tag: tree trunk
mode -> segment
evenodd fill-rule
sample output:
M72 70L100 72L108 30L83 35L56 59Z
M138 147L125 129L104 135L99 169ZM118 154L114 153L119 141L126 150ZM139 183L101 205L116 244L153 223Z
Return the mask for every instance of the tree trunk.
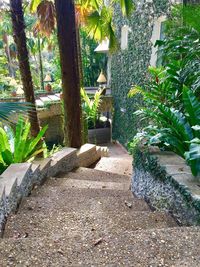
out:
M15 71L14 71L11 57L10 53L10 49L8 39L8 37L6 33L4 33L3 38L5 45L5 51L8 63L9 76L13 78L15 78Z
M10 5L12 22L13 28L14 40L16 44L17 50L17 57L18 57L20 73L24 91L26 101L29 102L33 104L33 108L29 112L29 118L31 125L31 135L35 137L39 132L40 130L39 123L36 110L35 102L34 91L31 73L30 68L28 52L26 44L25 26L24 17L23 13L22 0L10 0Z
M43 65L42 59L41 44L40 38L38 35L38 48L39 62L40 74L40 78L41 90L45 91L43 90L45 90L44 84L44 80Z
M76 34L77 32L77 48L78 60L79 68L80 82L80 86L83 87L84 87L83 64L82 60L81 47L80 30L81 29L77 27ZM81 122L81 128L82 144L84 144L88 142L88 124L87 120L85 116L82 111Z
M64 109L64 114L65 120L64 124L65 142L66 145L77 148L81 146L81 108L80 85L80 76L79 61L77 45L77 36L75 15L75 11L74 0L55 0L56 16L57 21L58 37L58 41L59 45L61 66L62 82L63 91Z

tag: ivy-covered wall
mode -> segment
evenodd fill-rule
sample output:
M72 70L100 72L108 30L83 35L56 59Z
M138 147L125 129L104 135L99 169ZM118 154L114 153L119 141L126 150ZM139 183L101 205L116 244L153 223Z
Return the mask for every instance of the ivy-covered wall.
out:
M121 48L117 53L112 55L111 74L111 86L114 99L114 108L115 108L113 124L113 139L119 141L126 146L127 144L133 137L141 126L141 123L137 117L133 115L133 114L141 103L141 100L138 96L133 99L128 99L127 94L132 85L137 84L142 85L147 77L147 73L152 51L152 47L151 38L155 19L163 15L167 14L170 6L169 1L171 0L137 0L136 3L136 9L130 19L125 19L121 16L119 7L116 7L115 15L115 23L117 26L117 34L120 43L121 31L122 26L127 25L131 28L128 39L128 49L122 51Z

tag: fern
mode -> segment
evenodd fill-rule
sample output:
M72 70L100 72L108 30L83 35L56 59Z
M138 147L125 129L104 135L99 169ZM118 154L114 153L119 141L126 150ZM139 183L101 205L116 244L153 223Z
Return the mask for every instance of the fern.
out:
M44 135L47 129L47 126L42 129L37 136L38 137L32 138L30 136L30 122L26 121L21 118L19 118L15 130L10 136L7 131L1 127L0 128L0 172L4 171L6 167L10 165L12 163L18 163L25 162L33 158L40 153L44 151L44 147L40 144L39 143L41 139ZM13 149L9 138L9 136L14 138L14 145ZM10 131L12 131L11 128Z
M102 90L98 90L95 94L93 99L90 99L87 94L85 90L82 87L81 92L81 96L83 101L84 101L83 105L83 109L86 115L86 118L92 120L95 127L95 125L96 121L100 105L101 104Z

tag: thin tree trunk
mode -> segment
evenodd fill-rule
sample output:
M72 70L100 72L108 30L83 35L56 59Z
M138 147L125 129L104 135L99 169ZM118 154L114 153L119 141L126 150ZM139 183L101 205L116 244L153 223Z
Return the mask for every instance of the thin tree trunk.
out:
M39 123L36 110L35 102L34 91L31 73L30 68L28 52L26 43L25 26L23 10L22 4L22 0L10 0L10 5L12 22L13 28L14 40L16 44L17 50L17 55L19 63L19 67L26 101L31 103L33 104L33 108L29 112L29 118L31 125L31 135L36 137L40 130Z
M45 90L44 83L44 79L43 68L42 55L41 50L41 46L40 37L38 37L38 46L39 62L40 74L40 78L41 90L45 91L43 90Z
M80 34L80 30L77 26L76 34L77 32L77 51L78 57L79 67L80 83L81 87L85 86L84 85L83 72L83 65L81 53L81 45Z
M66 145L77 148L81 146L81 108L80 85L80 77L79 60L77 46L77 36L75 14L75 8L73 0L55 0L56 16L57 20L58 36L58 41L59 45L61 66L62 82L63 91L64 109L64 114L65 120L64 124L65 142Z
M77 47L78 61L79 67L80 85L82 87L84 87L83 64L82 60L81 47L80 30L78 26L76 31L77 35ZM82 111L81 122L81 128L82 144L84 144L88 142L88 124L85 116Z
M8 41L8 37L6 33L3 35L3 39L5 44L5 51L8 63L8 65L9 73L10 77L15 78L15 72L12 65L12 60L11 58L9 45Z

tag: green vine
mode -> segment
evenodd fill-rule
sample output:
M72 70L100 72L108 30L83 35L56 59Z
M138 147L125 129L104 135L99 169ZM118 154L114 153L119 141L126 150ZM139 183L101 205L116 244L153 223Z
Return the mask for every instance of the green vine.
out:
M168 13L169 7L169 0L155 0L151 3L144 3L144 1L136 1L136 10L128 21L120 15L120 11L118 7L116 7L115 16L115 23L117 26L117 32L118 38L120 41L121 31L121 27L124 25L128 25L131 29L128 40L128 50L119 51L112 56L112 65L111 69L112 77L111 86L114 99L114 105L115 111L113 125L113 139L118 140L127 147L128 143L134 136L144 125L133 113L135 112L142 103L141 97L137 97L130 99L127 98L128 91L130 90L131 86L135 84L140 85L144 84L148 76L147 72L151 56L152 48L151 40L153 27L154 23L154 19Z

